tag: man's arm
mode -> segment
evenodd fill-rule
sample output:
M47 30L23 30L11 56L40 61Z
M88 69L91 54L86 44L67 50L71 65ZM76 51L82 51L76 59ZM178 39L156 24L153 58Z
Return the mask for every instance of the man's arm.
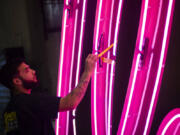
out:
M78 85L77 86L77 87L72 90L71 93L70 93L66 96L62 98L61 98L59 106L59 111L63 111L75 109L78 105L84 96L86 91L91 78L92 74L94 71L95 66L96 62L98 59L99 58L95 55L91 54L90 53L86 59L85 65L85 69L82 75Z

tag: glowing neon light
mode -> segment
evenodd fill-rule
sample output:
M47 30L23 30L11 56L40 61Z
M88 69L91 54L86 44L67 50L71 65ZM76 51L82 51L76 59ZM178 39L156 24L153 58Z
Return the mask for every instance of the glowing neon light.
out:
M66 124L66 135L68 135L69 127L69 111L67 111L67 115Z
M142 51L143 40L145 28L146 20L147 15L148 3L149 0L145 0L145 6L144 10L143 17L142 29L140 39L139 50Z
M80 59L82 46L82 42L83 30L84 30L83 27L84 26L83 23L84 25L85 12L86 0L83 0L84 4L83 2L83 9L81 23L80 39L79 40L80 43L79 44L78 58L77 66L77 70L76 73L77 71L76 78L76 86L78 83L79 78L80 66Z
M169 24L170 20L170 18L172 7L173 0L168 1L170 2L168 6L168 9L166 21L164 34L163 39L162 49L160 57L159 68L158 66L158 71L155 84L152 97L149 110L147 118L145 127L144 134L145 135L147 134L148 126L150 121L150 117L152 112L152 110L154 103L155 98L157 91L157 89L161 73L161 69L163 66L163 60L165 52L166 42L168 31Z
M175 135L179 135L178 133L180 126L180 108L176 108L174 109L167 114L161 123L157 132L157 135L170 135L168 134Z
M147 86L149 79L150 71L152 64L152 62L154 54L152 52L150 59L149 67L148 68L147 75L144 88L142 98L141 99L140 108L138 112L137 118L134 129L133 130L133 135L134 135L137 128L137 127L139 120L142 109L143 104L146 92L147 88Z
M106 130L108 135L112 134L110 133L111 129L110 130L111 126L111 113L112 103L111 105L112 99L112 93L113 87L112 89L113 85L112 87L113 83L113 77L114 65L114 61L111 66L110 83L109 92L108 111L108 120L107 122L108 124L106 128L107 128ZM118 12L116 22L115 33L114 44L118 44L117 43L117 38L119 27L120 22L120 18L122 6L122 0L119 1ZM113 49L113 54L115 57L116 53L116 48L117 46L115 45ZM112 12L113 14L112 10L114 5L114 0L112 5L111 12L111 22L112 20ZM107 65L107 72L109 69L109 65ZM110 23L110 27L111 29L112 22ZM110 38L108 41L110 45ZM106 74L107 79L108 78L107 74L108 72ZM108 54L108 59L109 57L109 52ZM106 90L107 88L109 86L106 86ZM110 35L109 38L111 37ZM111 33L111 30L110 31Z
M162 132L162 135L165 135L166 131L171 124L177 119L180 118L180 114L175 115L170 121L169 121L165 127Z
M80 0L77 0L77 4L81 3L80 2Z
M115 33L114 44L117 44L117 38L119 27L120 19L121 15L120 17L121 13L122 5L122 0L119 1L118 13L117 20L116 19L116 24ZM115 45L113 49L113 55L115 56L116 55L116 51L117 45Z
M66 8L64 15L63 29L62 36L62 41L61 48L62 46L61 50L59 64L60 62L59 68L58 83L57 97L58 96L62 96L60 94L61 88L62 74L63 59L64 55L64 50L65 36L66 23L67 19L67 10ZM59 127L58 129L59 123L59 112L58 115L56 122L56 134L58 135L59 133Z
M129 114L129 110L131 102L134 89L136 77L137 77L138 67L138 66L140 59L140 54L141 56L140 52L137 56L137 58L136 62L134 75L132 84L130 93L129 100L126 113L125 116L123 125L121 133L121 135L125 134L124 133L126 123L128 114Z
M98 21L96 22L98 22L97 26L97 30L95 42L95 50L97 50L98 37L99 33L99 27L100 19L100 15L102 8L102 0L100 0L100 5L98 15Z
M173 135L177 135L177 133L180 127L180 122L174 131Z
M147 74L147 77L145 82L145 86L143 91L142 100L141 98L140 108L138 112L137 118L134 129L133 130L133 135L134 135L137 128L137 127L139 120L142 109L142 107L144 100L146 91L149 78L150 71L152 63L153 55L152 53L151 55L150 62ZM154 47L157 35L157 33L159 25L160 18L162 6L162 0L160 0L160 6L158 11L157 24L155 30L155 32L152 43L152 50Z
M95 135L97 135L97 120L96 107L96 92L94 92L94 125L95 131ZM96 83L97 77L96 79L97 69L97 65L96 63L95 70L94 82L95 86L94 84L94 88L96 91Z
M78 10L76 10L75 17L75 23L74 32L73 45L72 56L71 61L72 59L71 64L70 77L69 89L69 93L71 91L72 77L73 70L74 60L75 44L76 39L75 41L76 37L76 33L77 27L77 22Z
M111 121L109 120L107 114L108 116L109 111L107 111L108 109L107 108L108 104L107 106L107 100L105 100L105 118L106 130L106 134L109 135L110 135L110 127L109 129L110 125L108 121ZM108 36L109 34L108 39L108 46L110 46L111 35L112 27L113 12L114 2L114 0L112 2L111 8L110 21L109 32ZM108 77L109 69L109 64L107 64L106 75L106 82L105 95L105 99L108 99L108 94L109 96L108 91L108 86L109 82L108 84L108 79L109 75ZM106 57L110 58L110 52L108 52L108 56ZM109 101L108 103L110 103Z
M96 102L96 83L97 77L96 79L97 69L97 63L95 67L94 84L95 84L94 87L94 123L95 135L97 135L97 117ZM98 14L98 18L97 22L98 22L96 31L97 33L96 32L95 45L95 50L97 50L97 46L99 31L99 27L100 19L100 15L102 8L102 0L100 0L100 4ZM96 53L97 55L97 52Z
M70 1L66 0L66 5L70 4L69 3L69 2Z
M80 37L79 42L81 43L79 43L78 58L77 66L76 77L76 84L75 85L77 86L79 79L80 65L80 59L82 47L82 40L83 32L84 28L83 30L84 26L83 28L84 24L85 12L86 0L83 0L82 15L81 22ZM76 130L75 119L73 119L73 127L74 135L76 135ZM71 115L75 116L75 111L77 110L73 110L73 114Z
M75 43L76 39L75 41L76 38L77 24L78 8L77 10L76 8L75 17L74 31L73 38L73 43L72 56L71 61L70 76L69 89L69 93L71 91L72 87L71 88L72 82L72 75L73 71L74 59L75 45ZM66 135L68 135L68 130L69 132L68 128L69 130L69 111L67 112L67 116L66 131Z
M108 135L110 135L110 133L111 129L110 131L111 125L111 108L112 94L112 89L113 79L114 73L113 75L114 68L115 64L114 66L114 62L113 60L111 68L111 72L110 77L111 75L110 80L110 86L109 99L109 105L108 109L109 107L108 114L109 112L108 117Z
M73 122L73 129L74 135L76 135L76 126L75 122L76 122L74 117Z
M162 8L162 0L160 0L160 4L158 12L157 23L155 30L154 38L155 37L154 39L153 37L152 46L152 50L154 48L157 35L157 33L159 25L161 12L160 12Z

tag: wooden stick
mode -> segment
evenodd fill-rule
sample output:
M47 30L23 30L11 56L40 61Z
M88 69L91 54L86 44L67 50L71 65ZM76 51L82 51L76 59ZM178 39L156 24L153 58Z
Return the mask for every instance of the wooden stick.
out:
M106 53L108 51L114 46L114 43L112 44L107 48L98 55L98 57L100 57Z

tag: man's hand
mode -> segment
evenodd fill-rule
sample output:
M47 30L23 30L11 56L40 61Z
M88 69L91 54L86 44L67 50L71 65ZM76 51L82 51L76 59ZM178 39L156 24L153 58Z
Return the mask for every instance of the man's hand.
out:
M94 71L95 65L98 59L98 56L93 54L89 54L87 58L86 57L85 66L85 72L89 73L91 76Z
M94 71L96 62L97 62L98 58L98 56L91 54L90 53L86 59L85 64L85 69L77 86L77 87L72 90L71 93L70 93L66 96L61 98L59 106L59 111L63 111L75 109L78 105L84 96L88 86L91 76Z

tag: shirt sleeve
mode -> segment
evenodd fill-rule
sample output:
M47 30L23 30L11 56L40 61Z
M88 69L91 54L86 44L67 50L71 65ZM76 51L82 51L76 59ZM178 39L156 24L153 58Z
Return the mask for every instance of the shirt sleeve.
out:
M44 94L33 94L31 95L21 96L19 99L19 100L21 103L20 107L25 110L33 113L34 114L39 115L37 116L50 119L54 119L57 118L57 114L59 109L60 97L46 95Z

